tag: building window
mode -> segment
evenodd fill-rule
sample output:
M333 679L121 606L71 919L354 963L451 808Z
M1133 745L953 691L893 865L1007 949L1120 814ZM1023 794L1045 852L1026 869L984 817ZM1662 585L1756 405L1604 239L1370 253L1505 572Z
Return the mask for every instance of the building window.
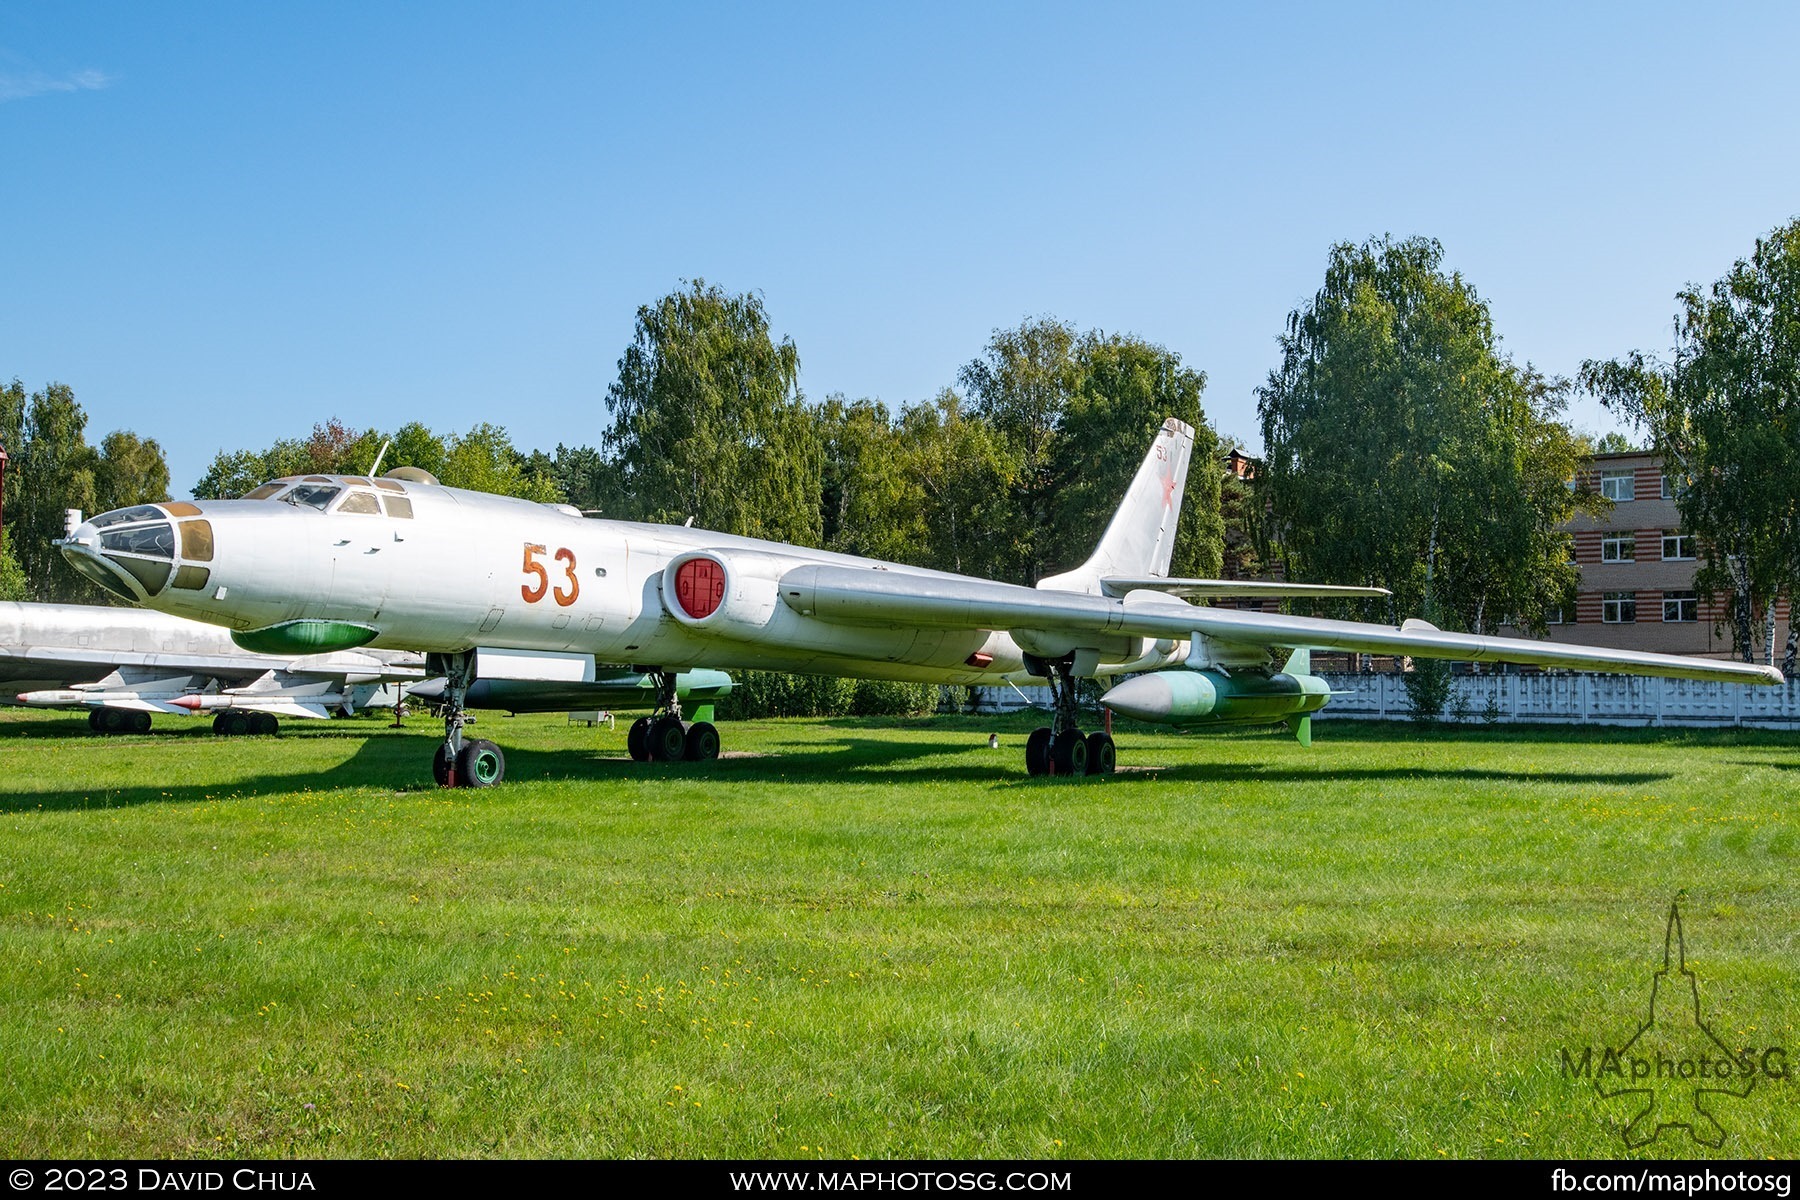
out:
M1664 591L1662 603L1662 620L1666 623L1692 623L1698 620L1698 603L1696 593L1691 591Z
M1681 499L1686 490L1680 480L1665 473L1661 477L1660 495L1662 500L1677 500Z
M1545 620L1547 625L1560 625L1566 623L1564 607L1559 606L1546 609Z
M1617 503L1633 501L1634 497L1634 473L1630 471L1621 472L1602 472L1600 480L1602 497Z
M1679 560L1691 560L1695 558L1695 540L1693 534L1685 534L1675 530L1663 530L1662 535L1662 559L1666 561Z
M1604 623L1632 623L1636 621L1635 592L1603 592L1602 618Z
M1629 563L1635 561L1635 533L1626 533L1603 537L1601 545L1601 561L1605 563Z

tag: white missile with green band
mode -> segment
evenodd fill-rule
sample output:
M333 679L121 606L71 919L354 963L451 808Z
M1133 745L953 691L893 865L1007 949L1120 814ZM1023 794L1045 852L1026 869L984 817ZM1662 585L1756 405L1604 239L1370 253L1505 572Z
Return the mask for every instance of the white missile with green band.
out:
M441 783L488 785L504 772L500 747L460 735L470 688L509 653L613 665L659 678L657 712L632 729L633 756L655 760L706 760L720 751L711 722L684 720L675 677L688 668L765 670L955 684L1049 681L1056 717L1027 741L1026 764L1031 774L1108 774L1115 763L1111 736L1080 730L1075 681L1180 669L1193 673L1116 683L1106 703L1180 726L1303 719L1327 698L1305 671L1283 670L1294 650L1333 648L1440 658L1511 662L1751 683L1779 682L1779 671L1747 664L1444 632L1411 622L1401 628L1207 607L1189 601L1238 594L1284 598L1382 596L1380 588L1176 579L1168 576L1193 430L1172 418L1160 427L1118 510L1084 563L1029 588L695 528L586 519L573 509L449 488L410 468L379 477L314 475L273 480L241 499L143 506L104 514L78 526L60 545L76 568L131 602L232 628L240 646L297 653L368 646L426 652L432 673L445 675L446 737L432 764Z

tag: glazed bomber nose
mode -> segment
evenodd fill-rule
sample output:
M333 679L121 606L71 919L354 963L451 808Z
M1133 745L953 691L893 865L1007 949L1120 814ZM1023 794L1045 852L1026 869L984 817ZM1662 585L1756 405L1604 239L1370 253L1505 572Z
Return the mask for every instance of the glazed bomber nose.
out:
M137 603L160 594L170 587L201 590L209 583L214 549L213 527L194 504L175 502L157 506L137 506L105 513L83 523L58 544L74 569L116 595Z

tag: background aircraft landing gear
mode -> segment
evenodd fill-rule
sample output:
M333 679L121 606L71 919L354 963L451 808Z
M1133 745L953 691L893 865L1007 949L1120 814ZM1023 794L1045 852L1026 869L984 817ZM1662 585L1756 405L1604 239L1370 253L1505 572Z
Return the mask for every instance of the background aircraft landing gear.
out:
M279 720L269 713L227 711L216 714L212 723L213 732L219 736L272 735L279 731Z
M439 786L486 788L500 783L504 777L504 755L495 743L482 739L463 740L462 731L468 720L465 705L468 689L474 679L474 651L428 656L427 672L444 675L446 682L443 701L445 739L434 754L433 777Z
M1116 749L1110 734L1100 732L1085 736L1079 728L1076 683L1072 670L1072 657L1054 662L1036 661L1041 670L1032 672L1046 676L1051 688L1055 713L1052 726L1038 728L1029 736L1026 747L1026 763L1028 774L1035 776L1047 774L1062 776L1112 774L1116 767Z
M151 719L148 713L140 711L129 711L103 707L90 710L88 721L91 730L107 734L128 733L148 733L151 728Z

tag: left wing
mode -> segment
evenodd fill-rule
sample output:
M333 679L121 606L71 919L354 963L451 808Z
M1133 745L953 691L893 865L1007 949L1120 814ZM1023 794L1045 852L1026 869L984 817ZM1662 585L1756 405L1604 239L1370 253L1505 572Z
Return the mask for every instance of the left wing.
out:
M1121 598L1026 588L1008 584L831 565L806 565L784 573L780 581L780 597L791 609L822 620L856 624L895 624L937 628L979 629L1191 639L1197 651L1209 641L1236 648L1337 650L1543 666L1753 684L1779 684L1784 677L1773 667L1653 653L1446 632L1415 620L1398 629L1375 624L1193 606L1158 592L1137 589Z
M1107 576L1100 579L1103 594L1109 597L1122 598L1134 590L1147 590L1185 598L1374 598L1392 595L1388 589L1375 587L1185 578Z

